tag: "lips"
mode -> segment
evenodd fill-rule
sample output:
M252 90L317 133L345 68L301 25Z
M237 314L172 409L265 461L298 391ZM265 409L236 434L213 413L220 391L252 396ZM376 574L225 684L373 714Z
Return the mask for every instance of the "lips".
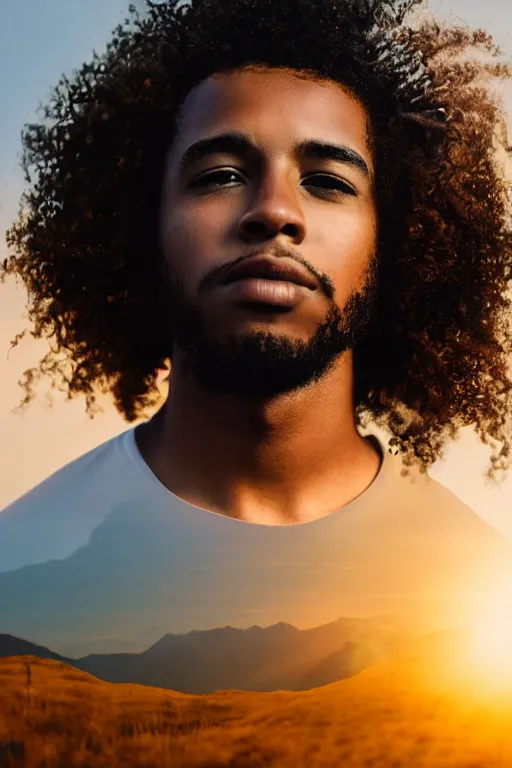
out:
M283 281L305 287L315 291L318 286L314 277L297 263L285 257L275 258L268 256L258 256L248 258L229 269L222 283L226 285L237 281L256 278L267 280Z

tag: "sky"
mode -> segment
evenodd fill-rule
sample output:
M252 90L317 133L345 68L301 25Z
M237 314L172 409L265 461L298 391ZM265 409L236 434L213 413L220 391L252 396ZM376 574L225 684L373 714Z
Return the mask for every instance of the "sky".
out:
M102 51L114 27L126 17L129 1L119 0L45 0L44 4L33 0L0 0L0 113L1 117L0 170L0 261L8 254L3 234L15 219L24 182L19 160L21 149L21 131L25 123L37 121L37 105L45 100L63 72L69 75L96 52ZM23 413L14 411L23 393L17 383L26 369L35 365L48 349L48 342L27 337L10 351L10 341L28 325L26 314L27 295L23 286L10 279L0 287L0 510L63 465L133 425L123 421L106 396L98 398L103 411L92 420L86 415L84 399L66 400L64 395L52 393L53 405L47 403L48 381L39 388L37 400ZM512 536L512 475L498 487L487 486L483 480L489 454L471 431L466 430L458 441L448 447L445 458L434 466L430 474L444 484L480 515L508 535ZM506 55L512 58L512 14L508 0L488 0L484 3L473 0L432 0L429 7L442 18L453 16L462 18L472 26L482 26L489 30ZM512 86L508 86L503 92L509 116L512 112Z

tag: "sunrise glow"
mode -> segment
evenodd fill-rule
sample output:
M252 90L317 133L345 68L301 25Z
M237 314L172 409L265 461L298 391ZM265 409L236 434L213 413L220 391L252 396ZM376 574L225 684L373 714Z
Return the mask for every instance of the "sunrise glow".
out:
M485 681L488 685L501 687L505 686L512 687L512 608L510 599L512 594L508 588L495 595L482 612L479 622L473 627L470 643L470 660L475 666L475 670Z

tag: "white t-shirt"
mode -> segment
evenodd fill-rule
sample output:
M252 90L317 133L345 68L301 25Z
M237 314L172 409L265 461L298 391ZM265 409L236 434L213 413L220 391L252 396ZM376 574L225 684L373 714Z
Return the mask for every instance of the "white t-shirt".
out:
M251 524L195 507L174 495L153 474L137 449L134 429L129 429L65 466L0 513L0 656L30 654L58 658L111 682L136 682L195 694L228 688L261 691L311 688L348 677L389 656L426 632L469 624L485 606L486 595L494 590L511 562L511 543L437 482L417 471L403 478L401 461L384 450L380 471L370 487L354 501L330 515L308 523L280 526Z

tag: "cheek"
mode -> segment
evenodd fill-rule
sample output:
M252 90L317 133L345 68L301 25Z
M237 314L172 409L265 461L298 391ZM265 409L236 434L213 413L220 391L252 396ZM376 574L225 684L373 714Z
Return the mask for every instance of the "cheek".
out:
M227 214L231 212L226 202L220 201L215 205L210 203L197 204L197 201L192 204L183 203L173 209L170 205L163 212L161 219L160 232L162 252L170 271L179 278L189 293L195 293L202 279L215 267L227 259L226 250L232 231L232 218Z
M201 261L207 260L212 251L223 238L225 233L226 223L220 210L214 206L190 206L182 205L170 213L163 212L161 222L160 233L163 250L168 261L176 260Z
M203 230L190 221L186 216L178 214L164 216L161 223L160 232L162 250L165 260L173 274L178 275L187 284L196 270L196 262L200 263L200 259L202 248L202 238Z
M328 249L330 262L326 270L333 280L340 295L348 295L361 284L377 245L376 217L370 210L366 215L355 217L348 217L343 221L338 221L334 227L331 226Z

